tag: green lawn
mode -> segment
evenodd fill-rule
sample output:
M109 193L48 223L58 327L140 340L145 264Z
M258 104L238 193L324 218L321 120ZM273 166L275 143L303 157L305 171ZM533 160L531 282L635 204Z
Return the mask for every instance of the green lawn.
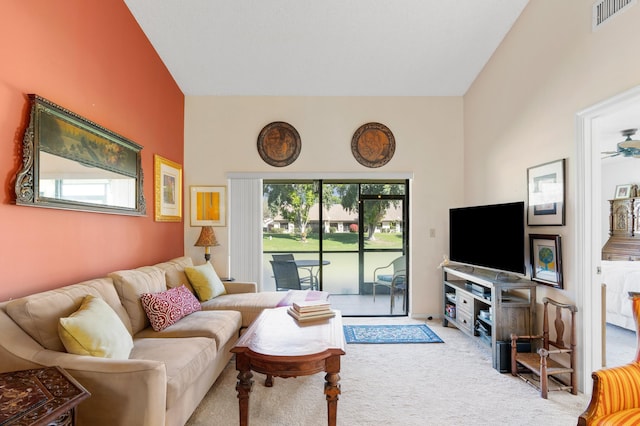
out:
M263 251L267 252L276 251L297 252L302 251L317 252L319 248L318 234L311 234L307 237L306 241L302 241L299 235L276 233L269 234L265 233L263 236ZM358 251L358 233L332 233L326 234L323 243L323 250L328 251ZM376 233L374 241L365 240L365 249L388 248L402 248L402 234L392 233Z

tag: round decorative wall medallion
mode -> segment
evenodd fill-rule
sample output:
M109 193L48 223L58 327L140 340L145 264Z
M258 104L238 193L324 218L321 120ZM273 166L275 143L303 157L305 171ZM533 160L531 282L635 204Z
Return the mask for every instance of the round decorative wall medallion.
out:
M301 142L300 135L294 127L285 122L272 122L264 127L259 134L257 142L257 148L260 156L267 164L278 167L284 167L294 162L300 154L301 148Z
M395 150L395 139L391 131L385 125L374 122L363 124L353 135L351 145L351 149L354 156L359 163L365 166L372 168L380 167L386 164L393 157Z

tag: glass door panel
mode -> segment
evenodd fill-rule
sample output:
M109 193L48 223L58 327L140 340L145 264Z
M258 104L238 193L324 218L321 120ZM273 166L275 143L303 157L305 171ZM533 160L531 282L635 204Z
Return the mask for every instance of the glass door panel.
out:
M279 256L286 256L298 265L297 271L300 279L302 289L313 288L320 288L321 267L320 248L320 227L317 219L319 215L319 202L318 183L313 181L281 182L265 182L263 188L263 291L276 291L277 285L272 263Z
M367 295L371 294L371 304L368 308L377 315L407 315L408 278L406 260L406 244L403 224L405 215L403 197L389 194L389 189L382 186L378 193L362 194L362 211L360 216L363 230L361 234L362 256L362 272L363 288Z
M340 298L344 299L349 296L357 296L359 292L359 245L357 199L358 184L342 183L322 183L322 218L323 224L322 231L322 258L331 264L323 266L323 290L331 293L332 303ZM350 312L342 312L344 316Z

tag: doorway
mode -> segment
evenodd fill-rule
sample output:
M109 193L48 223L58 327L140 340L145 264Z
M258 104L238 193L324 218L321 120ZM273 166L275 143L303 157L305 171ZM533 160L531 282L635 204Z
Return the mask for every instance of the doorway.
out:
M299 279L314 283L313 289L330 292L333 307L341 310L343 316L407 316L409 307L408 240L409 233L408 180L366 180L356 181L315 179L311 180L263 180L263 280L265 290L276 289L276 278L271 267L276 258L286 255L290 262L298 263Z
M605 136L606 118L613 118L633 109L635 116L640 118L640 85L630 90L594 105L576 114L577 176L576 233L577 283L585 283L577 288L577 300L582 307L581 320L584 325L582 336L582 347L586 348L582 355L582 366L583 388L584 392L590 392L592 385L590 377L592 372L603 367L603 319L601 279L601 249L604 242L601 234L602 214L602 180L600 139ZM620 124L617 131L626 125Z

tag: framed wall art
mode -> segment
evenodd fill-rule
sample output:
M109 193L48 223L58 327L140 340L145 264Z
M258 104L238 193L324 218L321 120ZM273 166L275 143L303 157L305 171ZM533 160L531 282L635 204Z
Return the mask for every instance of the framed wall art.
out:
M628 198L632 196L631 191L632 193L632 185L630 184L626 184L622 185L618 185L616 186L614 198L617 199L624 199Z
M226 226L226 186L190 186L190 198L191 226L217 226L222 227Z
M371 122L363 125L358 128L352 137L351 146L352 153L357 161L361 164L367 167L374 168L381 167L390 161L395 152L395 138L389 128L381 123Z
M22 146L22 169L16 174L15 191L17 205L141 216L146 215L146 204L143 192L143 173L141 165L141 146L128 139L36 94L29 94L31 106L29 124L25 131Z
M559 235L553 235L529 234L530 246L531 274L532 280L557 288L562 289L563 285L561 248L561 239Z
M300 136L296 129L288 123L279 121L270 123L263 128L259 134L257 142L257 148L260 156L267 164L278 167L284 167L294 162L299 156L301 149L301 141Z
M182 219L182 166L158 155L154 155L154 182L155 204L155 221L164 222L180 222Z
M531 226L555 225L560 226L565 225L565 159L561 159L556 161L532 167L527 169L528 183L528 201L527 224Z

